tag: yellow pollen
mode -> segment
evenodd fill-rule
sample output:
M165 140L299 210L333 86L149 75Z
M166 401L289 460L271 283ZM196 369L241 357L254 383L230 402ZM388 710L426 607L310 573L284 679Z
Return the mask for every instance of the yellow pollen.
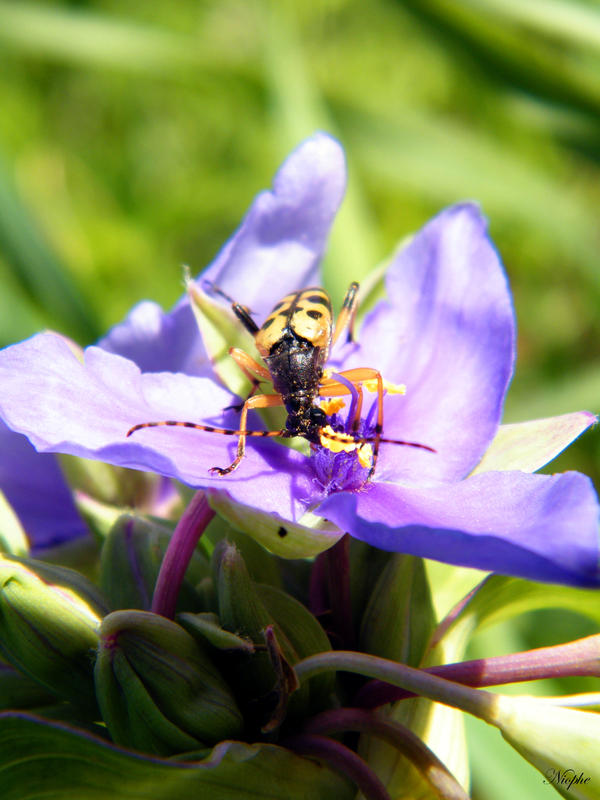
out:
M320 441L322 446L334 453L345 452L351 452L357 449L357 444L351 435L335 432L330 426L326 426L320 430Z
M320 404L321 409L328 415L331 415L338 412L340 410L345 407L345 401L341 398L332 398L328 400L322 400Z
M390 394L400 394L404 395L406 392L406 384L395 384L383 379L383 387L384 391ZM378 390L377 379L368 379L363 382L364 389L375 394Z
M364 468L370 468L373 462L373 449L370 443L363 443L358 449L357 455L360 463Z

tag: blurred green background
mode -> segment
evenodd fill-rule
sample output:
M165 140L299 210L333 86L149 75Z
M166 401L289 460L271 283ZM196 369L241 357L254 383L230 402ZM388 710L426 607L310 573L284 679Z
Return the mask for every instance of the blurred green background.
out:
M0 344L5 345L45 327L57 328L84 344L92 342L144 297L169 306L182 294L182 263L197 271L207 265L237 225L256 192L269 185L277 166L293 146L319 127L336 135L347 149L350 188L326 259L326 283L338 300L350 278L361 278L392 251L397 242L446 205L468 198L481 202L513 287L519 330L517 374L507 402L506 419L512 421L581 409L600 410L600 221L600 6L596 0L280 0L181 0L175 3L134 0L67 0L46 3L0 2ZM580 468L600 483L599 436L590 432L552 465L552 469ZM476 775L476 797L506 797L510 791L486 768ZM549 790L534 772L526 797Z

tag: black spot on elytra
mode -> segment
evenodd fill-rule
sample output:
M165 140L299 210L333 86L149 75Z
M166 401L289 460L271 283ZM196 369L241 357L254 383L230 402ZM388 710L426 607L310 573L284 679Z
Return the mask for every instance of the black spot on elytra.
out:
M317 304L325 306L326 308L330 306L328 299L321 295L315 295L311 295L306 298L309 303Z
M278 536L281 538L283 538L287 536L288 532L283 526L280 526L277 532Z

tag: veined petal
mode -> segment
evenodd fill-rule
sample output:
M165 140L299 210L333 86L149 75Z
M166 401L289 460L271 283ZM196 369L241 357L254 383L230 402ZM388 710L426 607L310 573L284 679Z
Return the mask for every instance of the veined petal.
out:
M482 457L499 424L504 396L512 371L514 356L514 317L507 281L497 254L487 234L486 222L475 205L465 204L447 209L427 224L397 256L389 269L386 282L389 299L379 304L366 319L359 337L362 347L351 356L351 366L366 366L379 368L387 380L406 384L406 396L391 398L386 407L385 436L424 443L438 451L435 458L422 451L398 448L395 480L456 480L468 474Z
M161 371L182 372L192 375L207 376L212 374L211 365L201 340L196 323L186 295L177 304L171 312L165 312L158 304L148 301L144 301L136 305L122 322L115 326L98 342L98 346L109 352L126 357L138 365L143 372L157 372Z
M518 469L527 472L535 472L554 458L581 434L597 421L596 416L586 411L580 411L547 418L500 426L494 439L481 461L471 474L476 474L489 471Z
M318 133L305 141L286 159L274 179L272 191L264 191L256 197L241 226L203 275L241 303L247 306L260 317L264 317L283 296L292 291L318 283L318 266L323 254L330 228L345 191L346 173L344 153L338 142L329 135Z
M27 435L38 450L98 459L114 465L155 472L178 479L194 487L211 487L228 492L235 501L298 523L311 502L313 473L307 457L271 440L249 437L245 459L238 470L224 477L211 476L208 471L213 466L227 467L235 455L238 438L181 427L161 427L141 430L126 438L127 431L137 423L174 419L236 429L239 421L239 414L223 411L233 400L232 395L208 379L169 373L142 373L131 361L94 347L87 348L83 364L73 353L63 338L53 334L42 334L0 352L0 383L3 387L0 412L10 426Z
M17 514L34 550L52 546L85 534L88 530L76 509L56 459L50 455L41 455L36 452L26 437L11 430L0 421L0 488Z
M318 270L329 232L345 191L346 173L344 154L339 142L320 132L302 143L285 161L275 177L272 190L263 192L257 196L237 232L225 245L215 260L199 277L199 281L209 280L263 318L285 294L312 284L319 283ZM131 359L145 372L167 371L210 376L210 361L203 346L190 306L188 296L184 296L170 312L165 312L156 304L146 301L135 306L124 321L114 327L98 344L104 349Z
M532 475L521 472L502 472L487 472L456 483L422 487L410 487L387 483L374 484L366 491L356 494L345 493L331 496L315 512L357 537L381 549L402 552L464 566L537 580L595 587L600 583L599 560L599 501L588 477L575 472L553 475Z

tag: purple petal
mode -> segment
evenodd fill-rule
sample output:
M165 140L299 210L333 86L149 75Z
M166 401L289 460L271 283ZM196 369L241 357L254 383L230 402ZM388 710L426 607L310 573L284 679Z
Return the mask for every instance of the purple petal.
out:
M87 533L87 529L77 511L56 459L50 455L41 455L36 452L26 437L11 431L0 421L0 488L17 514L34 550L59 544Z
M130 311L125 320L111 329L105 337L98 342L98 346L107 351L126 357L138 365L143 372L157 372L161 371L182 372L192 375L212 375L212 369L200 337L197 325L186 296L181 299L172 311L166 313L157 304L147 301L141 302Z
M129 428L141 422L173 419L236 428L240 415L222 410L233 401L232 395L210 380L176 373L141 373L138 367L128 360L95 347L85 350L85 363L78 360L64 339L54 334L41 334L0 352L1 415L13 429L27 435L38 450L95 458L115 465L154 472L178 479L194 487L212 487L228 491L236 500L292 520L300 519L311 499L312 472L306 457L273 441L249 438L246 457L237 472L225 477L213 477L207 472L211 466L228 466L235 454L237 438L177 427L143 429L126 438Z
M480 459L494 435L500 420L504 396L511 375L514 357L514 318L507 282L496 252L486 233L486 223L476 206L460 205L446 210L426 225L398 255L388 272L387 283L389 300L379 304L367 318L360 334L361 347L344 365L377 367L389 381L407 384L406 396L387 398L385 436L420 442L434 448L438 454L397 447L396 454L390 453L396 478L411 480L452 480L466 476Z
M199 281L209 280L263 318L286 293L319 282L318 268L331 226L344 194L346 175L344 155L340 144L328 135L319 133L303 142L284 162L274 179L273 190L263 192L256 197L241 226L223 248L215 260L199 277ZM154 372L165 370L193 375L210 375L210 364L185 295L170 312L166 313L154 303L144 302L137 305L123 322L113 328L99 343L99 347L133 360L143 371Z
M266 191L258 195L239 229L202 276L212 281L235 299L251 308L260 317L264 317L281 298L291 291L318 283L318 266L323 254L330 228L345 191L346 173L344 154L338 142L326 134L318 133L302 143L286 160L275 177L272 191Z
M341 494L329 497L319 508L317 512L354 536L381 549L407 553L459 565L537 580L593 587L600 583L598 537L599 510L597 497L589 478L576 472L554 475L535 475L519 472L487 472L457 483L419 488L380 483L359 494Z

